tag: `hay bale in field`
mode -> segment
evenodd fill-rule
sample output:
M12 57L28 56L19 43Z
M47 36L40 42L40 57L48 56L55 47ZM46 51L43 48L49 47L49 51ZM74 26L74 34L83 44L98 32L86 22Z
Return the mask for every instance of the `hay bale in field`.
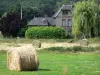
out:
M7 55L8 63L8 67L10 70L21 71L25 71L38 70L39 64L39 62L37 54L35 50L36 49L34 49L31 47L32 48L28 47L17 47L19 48L14 48L8 51Z
M34 40L32 43L33 47L40 48L41 48L41 42L37 40Z
M83 46L88 46L89 44L89 43L88 39L84 39L80 40L80 45Z

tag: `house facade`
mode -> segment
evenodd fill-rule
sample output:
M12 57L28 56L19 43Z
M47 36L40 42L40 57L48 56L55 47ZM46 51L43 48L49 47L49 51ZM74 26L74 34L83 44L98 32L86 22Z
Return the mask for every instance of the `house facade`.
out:
M55 21L56 26L59 26L65 29L66 30L72 30L72 5L64 5L54 14L53 19L54 17Z
M52 16L54 17L36 17L27 24L30 26L58 26L64 28L64 30L72 30L72 5L64 5Z

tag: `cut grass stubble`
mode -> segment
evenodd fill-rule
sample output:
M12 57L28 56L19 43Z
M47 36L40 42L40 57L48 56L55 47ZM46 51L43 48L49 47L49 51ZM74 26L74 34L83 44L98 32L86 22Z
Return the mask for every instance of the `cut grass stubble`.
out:
M81 74L88 75L100 75L100 54L93 54L95 53L91 54L93 53L89 54L71 54L65 53L67 54L63 53L65 54L56 53L56 54L53 52L49 53L51 52L42 53L40 52L38 53L39 55L39 60L40 62L39 71L24 71L20 72L10 71L7 69L7 64L6 55L5 53L1 53L0 56L0 75L61 75L65 74L68 75L66 74L71 75L83 75Z
M53 47L45 48L40 50L41 52L46 51L47 51L51 52L49 51L54 52L61 52L59 53L64 52L70 52L74 53L79 52L94 52L98 51L99 52L100 51L100 47L84 47L78 46L74 46L72 47Z

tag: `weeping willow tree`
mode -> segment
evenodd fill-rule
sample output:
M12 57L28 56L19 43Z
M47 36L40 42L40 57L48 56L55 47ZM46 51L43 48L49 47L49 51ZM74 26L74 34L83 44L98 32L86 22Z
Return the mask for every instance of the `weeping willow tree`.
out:
M85 38L89 37L90 39L90 37L99 36L99 27L100 21L99 23L100 19L100 9L98 8L100 8L98 4L97 4L93 1L83 1L81 2L77 2L75 5L75 7L73 13L73 23L72 32L75 36L76 37L83 36Z

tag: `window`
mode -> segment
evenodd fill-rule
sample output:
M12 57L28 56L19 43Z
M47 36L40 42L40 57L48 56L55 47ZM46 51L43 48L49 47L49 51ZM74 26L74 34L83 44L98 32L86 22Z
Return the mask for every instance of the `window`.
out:
M62 26L66 26L66 19L62 19Z
M70 19L68 19L68 26L72 26L72 20Z
M64 10L62 11L63 15L67 15L68 14L68 10Z

